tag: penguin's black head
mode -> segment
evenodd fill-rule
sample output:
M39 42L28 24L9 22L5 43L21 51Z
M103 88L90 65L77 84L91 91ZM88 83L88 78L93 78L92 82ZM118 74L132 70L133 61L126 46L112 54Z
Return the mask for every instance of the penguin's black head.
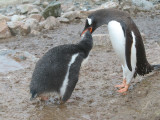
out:
M93 17L88 17L86 20L84 29L82 33L81 32L81 36L87 31L89 30L91 34L92 32L93 34L93 30L94 31L96 27L96 23L94 21Z
M81 37L83 35L84 31L88 30L92 33L91 34L99 27L104 24L107 24L107 21L109 21L109 16L110 16L112 15L108 15L108 11L110 10L104 9L100 9L102 10L98 10L90 14L86 20L85 25L85 26L82 33L81 32Z

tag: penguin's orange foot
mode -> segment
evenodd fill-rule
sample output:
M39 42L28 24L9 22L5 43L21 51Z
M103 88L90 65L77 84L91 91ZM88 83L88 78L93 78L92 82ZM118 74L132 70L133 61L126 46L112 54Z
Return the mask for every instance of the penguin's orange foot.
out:
M121 85L117 85L114 87L118 88L116 87L120 88L124 88L126 84L126 79L123 79L123 83Z
M41 100L42 101L46 101L50 99L46 96L40 96Z
M123 93L127 91L128 91L129 85L127 84L124 86L125 87L117 91L120 93Z

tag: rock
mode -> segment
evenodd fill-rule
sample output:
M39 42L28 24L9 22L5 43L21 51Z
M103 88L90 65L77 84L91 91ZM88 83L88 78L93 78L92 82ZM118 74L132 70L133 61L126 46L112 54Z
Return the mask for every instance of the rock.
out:
M116 2L108 1L110 2L107 2L101 5L100 8L103 9L113 8L117 8L118 7L118 3Z
M32 4L37 5L41 5L41 0L37 0Z
M17 8L15 6L11 5L6 8L5 12L7 16L11 16L15 14L17 14Z
M1 14L0 15L0 22L1 20L10 21L10 18Z
M67 8L67 12L71 11L75 11L76 10L75 6L70 7L68 10Z
M42 3L43 7L44 8L45 8L50 4L48 2L44 2Z
M156 4L154 7L155 9L160 10L160 4Z
M69 19L61 17L58 17L57 20L62 23L69 23L70 22Z
M34 36L37 36L41 34L39 31L33 30L32 30L30 34Z
M87 17L83 14L82 13L81 11L69 11L71 12L67 12L62 15L63 18L66 18L70 20L71 21L75 20L73 19L81 18L85 18Z
M131 6L129 5L124 5L123 7L123 11L128 11L130 13Z
M75 3L69 3L65 4L61 4L61 6L63 13L68 12L70 11L68 10L74 6L77 7L73 4ZM78 7L79 7L79 6L78 5ZM71 9L71 11L72 11L72 10Z
M144 0L139 0L141 1L137 0L132 0L132 3L137 6L141 8L138 8L145 11L150 11L153 7L154 9L154 6L152 2Z
M21 30L20 28L21 31L20 32L22 36L24 36L30 33L31 30L30 27L24 24L23 24L20 26Z
M32 9L32 10L27 13L29 14L39 14L41 12L36 8Z
M4 14L6 9L4 8L0 8L0 13L3 14Z
M23 51L25 52L16 50L2 49L4 50L0 50L0 73L5 74L9 72L13 72L14 71L23 69L28 67L31 65L31 61L32 63L37 61L37 58L31 54L27 52Z
M49 17L44 21L40 23L41 28L50 29L48 30L54 29L54 28L59 26L60 23L59 22L55 17L51 16Z
M62 12L61 8L61 4L57 2L58 3L49 4L44 10L42 14L45 19L50 16L59 17L61 16L61 10Z
M105 47L107 51L109 51L113 49L112 46L110 39L108 34L93 34L94 47Z
M24 36L30 33L30 27L26 25L25 24L24 22L20 21L12 21L7 23L9 28L10 28L12 35L23 35Z
M30 11L37 7L37 6L29 4L23 4L25 5L21 5L17 6L17 10L22 14L25 14L29 12L27 11Z
M107 2L101 5L101 6L94 9L92 9L88 11L85 12L89 14L100 9L104 9L113 8L118 8L118 4L119 3L110 1L108 2Z
M0 39L3 38L7 38L11 37L11 33L7 25L7 22L4 20L0 20Z
M40 14L32 14L28 17L31 18L35 19L39 22L44 21L44 17Z
M124 3L123 5L119 6L119 9L123 10L121 11L126 11L127 12L132 16L133 14L133 16L137 14L138 11L139 13L139 11L136 6L129 3L127 4Z
M38 30L39 28L39 24L38 26L39 21L33 18L29 18L25 20L25 25L30 27L32 31L34 28L34 30Z
M11 21L14 21L12 22L16 21L20 21L26 18L26 16L22 15L14 15L11 17Z
M30 1L31 0L22 0L22 4L28 4Z

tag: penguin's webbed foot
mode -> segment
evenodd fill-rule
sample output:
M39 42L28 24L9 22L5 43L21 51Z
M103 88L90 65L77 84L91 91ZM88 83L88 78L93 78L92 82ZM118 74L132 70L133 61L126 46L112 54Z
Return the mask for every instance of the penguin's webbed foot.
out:
M123 93L127 91L129 87L129 84L126 84L126 79L124 78L122 83L123 84L114 86L117 88L118 87L119 88L118 92L121 93ZM125 94L124 93L124 95L125 95Z
M129 85L127 84L123 87L125 88L120 88L122 89L118 90L119 93L123 93L127 91L128 91Z
M40 96L41 101L45 101L49 100L49 97L45 96Z
M126 79L124 77L122 84L114 86L117 88L121 88L120 89L125 87L126 83Z

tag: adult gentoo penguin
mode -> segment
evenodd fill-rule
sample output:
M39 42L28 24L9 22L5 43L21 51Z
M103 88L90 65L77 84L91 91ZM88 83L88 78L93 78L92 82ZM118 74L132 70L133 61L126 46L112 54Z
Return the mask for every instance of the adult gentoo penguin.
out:
M123 84L114 86L119 88L118 92L122 93L128 90L130 81L131 81L134 76L135 78L137 74L140 75L144 75L149 73L153 71L154 70L160 69L160 65L150 65L147 60L144 46L141 35L136 25L129 15L130 14L125 13L125 12L113 9L102 9L94 12L90 14L86 20L84 31L89 28L90 28L90 32L92 33L99 27L104 24L107 24L111 42L113 47L119 58L122 65L123 73ZM81 36L84 33L82 32Z
M44 55L37 63L34 70L31 81L30 86L31 100L36 97L39 96L44 100L45 100L49 99L45 96L41 96L45 94L43 93L48 93L57 92L60 96L60 103L63 103L67 101L70 97L73 91L78 80L81 64L84 60L88 56L91 49L92 49L93 43L92 37L90 32L87 30L79 43L75 44L70 44L58 46L51 49L46 53Z

